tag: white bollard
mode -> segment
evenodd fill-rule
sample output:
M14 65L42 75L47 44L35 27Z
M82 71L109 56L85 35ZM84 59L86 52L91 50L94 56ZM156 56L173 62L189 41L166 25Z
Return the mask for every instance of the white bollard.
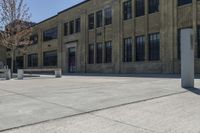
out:
M59 70L55 70L55 77L57 78L61 78L62 76L62 70L60 68Z
M194 47L192 41L193 40L192 37L192 29L190 28L186 29L181 30L181 71L182 87L185 88L193 88L194 86Z
M6 69L8 70L5 70L5 78L6 80L10 80L11 78L11 73L10 69Z
M23 80L24 73L23 69L18 69L17 76L18 80Z

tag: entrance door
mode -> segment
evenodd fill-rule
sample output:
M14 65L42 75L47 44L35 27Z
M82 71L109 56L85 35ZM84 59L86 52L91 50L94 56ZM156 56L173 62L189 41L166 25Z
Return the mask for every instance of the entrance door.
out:
M68 57L68 69L69 73L73 73L76 72L76 48L74 47L70 47L72 48L68 48L68 54L69 52Z

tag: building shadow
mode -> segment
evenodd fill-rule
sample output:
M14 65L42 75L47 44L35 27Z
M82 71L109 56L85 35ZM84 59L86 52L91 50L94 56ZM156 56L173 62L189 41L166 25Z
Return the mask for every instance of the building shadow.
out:
M195 94L200 95L200 88L193 87L195 88L183 88L186 90Z

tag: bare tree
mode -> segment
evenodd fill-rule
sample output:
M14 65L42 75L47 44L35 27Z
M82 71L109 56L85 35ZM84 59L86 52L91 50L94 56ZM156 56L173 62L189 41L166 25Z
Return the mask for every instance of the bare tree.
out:
M29 9L25 3L24 4L24 0L0 0L0 34L1 38L0 41L0 45L2 45L7 48L11 50L11 70L13 74L14 67L15 53L17 49L20 49L21 52L26 52L28 47L32 42L31 42L30 38L32 31L31 25L32 27L33 23L30 22L31 13L30 15L29 10Z

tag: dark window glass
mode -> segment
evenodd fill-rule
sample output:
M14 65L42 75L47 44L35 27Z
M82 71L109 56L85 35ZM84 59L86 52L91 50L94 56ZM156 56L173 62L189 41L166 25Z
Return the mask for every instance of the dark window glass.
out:
M89 29L93 29L94 27L94 14L90 14L88 17L88 25Z
M178 6L182 6L183 5L192 3L192 0L178 0Z
M90 44L89 46L89 50L88 53L89 51L88 60L89 65L90 64L94 64L94 44Z
M125 39L124 40L123 53L124 57L123 55L123 61L126 62L131 62L132 60L132 39L131 38L127 38Z
M67 21L64 25L64 34L65 36L68 35L68 23Z
M51 51L49 52L44 52L43 55L43 65L46 66L57 66L57 51Z
M57 39L58 30L56 26L55 28L50 29L43 32L43 41L47 41L55 39Z
M76 33L77 33L81 31L81 19L79 18L77 19L76 20Z
M156 60L160 60L160 37L159 33L154 33L156 34L150 34L149 37L149 60L152 61Z
M102 43L98 43L96 49L96 63L102 63L102 55L103 51L102 47Z
M28 55L28 67L37 67L38 65L38 54L32 54Z
M177 58L180 59L181 59L181 30L180 28L177 32Z
M136 13L136 17L143 16L145 13L145 9L144 4L145 6L144 0L136 0L135 7Z
M70 33L68 34L73 34L74 32L74 21L70 21Z
M7 53L8 52L12 50L10 48L6 48Z
M110 41L108 42L106 42L105 45L105 63L112 63L112 42Z
M105 25L113 24L112 23L112 8L106 8L104 12L105 14Z
M7 58L6 61L6 65L7 65L10 70L11 68L11 61L12 63L11 58Z
M136 57L136 61L144 61L145 59L145 45L144 36L140 36L136 37L136 43L135 47L136 45L135 53Z
M96 14L96 27L102 27L103 23L103 18L102 11L98 11Z
M24 67L24 57L23 56L19 56L17 57L16 58L16 69L23 69Z
M127 1L123 3L123 16L124 20L131 19L132 17L132 1L131 0L127 0Z
M197 39L198 43L197 50L197 57L200 58L200 26L198 26L197 33Z
M149 0L149 13L152 13L159 12L159 0Z
M35 34L31 36L30 39L32 43L32 45L39 43L38 42L38 34Z

